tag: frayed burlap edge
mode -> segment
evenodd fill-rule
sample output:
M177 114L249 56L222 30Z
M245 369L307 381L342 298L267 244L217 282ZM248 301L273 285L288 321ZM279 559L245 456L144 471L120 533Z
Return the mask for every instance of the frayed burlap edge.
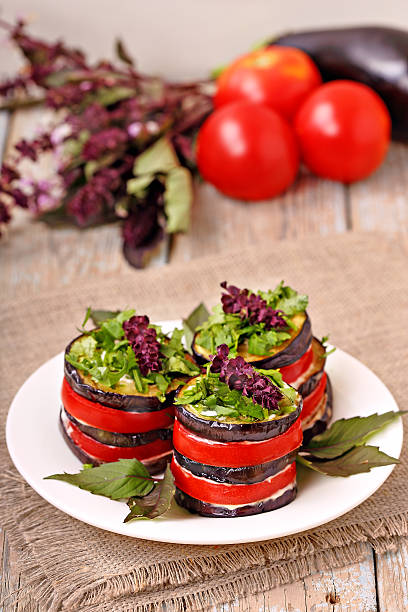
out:
M397 536L408 535L407 515L400 514L366 522L362 525L352 525L336 527L331 524L317 532L307 532L279 540L250 544L241 549L237 547L215 552L210 556L158 563L135 569L121 575L106 576L94 582L86 569L81 573L81 563L87 568L88 549L85 541L82 553L77 557L75 585L64 579L72 575L72 560L58 559L60 578L58 586L50 583L35 555L32 544L52 544L54 550L59 550L53 516L57 511L38 497L12 468L2 478L2 496L7 508L6 527L14 547L18 548L18 563L24 573L25 586L6 601L18 600L21 609L32 609L33 602L41 602L37 609L57 612L65 610L105 610L104 602L109 601L109 610L134 610L138 612L157 612L164 601L169 612L201 608L212 603L223 603L248 593L252 594L294 581L327 567L339 567L359 561L368 553L364 543L369 542L377 553L394 548ZM15 523L13 516L16 500L20 500L19 525ZM60 547L66 549L69 544L61 533Z

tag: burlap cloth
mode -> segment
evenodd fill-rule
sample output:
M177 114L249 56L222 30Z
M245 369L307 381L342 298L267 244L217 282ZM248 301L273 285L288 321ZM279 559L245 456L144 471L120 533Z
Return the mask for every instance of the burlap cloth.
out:
M0 507L11 545L17 548L25 583L30 586L20 593L22 609L31 609L32 604L44 610L83 610L130 611L161 610L164 601L168 610L193 610L295 580L321 569L344 565L360 559L366 549L363 543L369 541L379 551L395 546L396 537L408 535L408 467L406 442L401 463L377 493L350 513L317 529L290 537L259 543L215 547L174 545L132 539L99 530L72 519L45 502L16 474L3 441L1 452L3 479ZM406 397L406 377L408 361L408 259L401 247L389 238L366 234L352 234L323 239L267 244L235 253L207 257L182 266L172 266L93 280L56 292L3 305L0 309L1 341L1 417L4 421L12 397L28 375L44 361L62 349L73 335L87 305L110 308L132 306L156 319L183 317L203 298L210 305L219 299L219 282L224 280L253 288L270 287L282 279L311 296L309 310L316 335L330 333L332 342L361 359L381 377L394 394L401 408L408 408ZM321 504L331 504L332 500L322 499Z

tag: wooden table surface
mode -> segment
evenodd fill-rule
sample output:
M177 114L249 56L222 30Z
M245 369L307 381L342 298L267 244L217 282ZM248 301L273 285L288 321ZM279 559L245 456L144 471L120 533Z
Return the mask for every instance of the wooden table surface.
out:
M309 236L313 241L330 234L358 230L376 230L393 232L406 248L408 244L408 147L394 143L385 163L377 173L367 180L348 187L333 182L321 180L303 173L288 193L272 202L249 204L231 201L219 195L208 185L199 186L193 208L191 232L177 236L161 247L152 259L150 265L187 261L207 253L214 253L241 245L256 245L259 240L278 240ZM4 300L37 293L44 289L66 285L78 277L87 277L121 270L127 266L121 254L121 242L118 226L110 226L84 231L73 229L51 230L40 223L31 223L24 214L17 214L7 236L0 242L0 283ZM401 538L395 551L379 555L367 544L365 561L339 569L318 573L296 583L268 591L258 596L241 599L217 608L213 612L239 612L255 610L259 612L402 612L408 609L408 539ZM0 113L0 153L10 151L14 142L23 136L28 137L34 134L43 117L42 110L16 112L12 117ZM9 595L24 583L24 576L18 574L14 566L12 545L3 529L2 536L2 584L0 588L0 607L5 612L22 610Z

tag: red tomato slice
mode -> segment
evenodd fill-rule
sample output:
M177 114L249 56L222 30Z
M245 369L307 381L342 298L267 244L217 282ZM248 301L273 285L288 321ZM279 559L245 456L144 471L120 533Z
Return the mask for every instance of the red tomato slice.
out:
M78 447L87 454L101 461L108 462L115 461L122 458L129 459L135 458L139 460L146 460L173 450L171 440L161 440L159 439L149 443L133 447L120 447L104 444L93 439L82 432L70 421L66 425L67 434Z
M302 442L302 432L299 418L285 433L268 440L252 442L248 441L238 442L218 442L201 437L186 429L176 418L173 433L173 440L174 448L183 455L195 461L208 465L226 467L239 467L256 465L277 459L289 453L299 447Z
M75 418L91 426L108 431L116 433L143 433L155 429L167 427L173 423L174 417L174 406L167 406L161 410L149 412L134 413L108 407L98 403L90 401L76 393L70 386L66 379L64 378L61 395L63 404L67 411Z
M327 380L327 376L325 372L317 385L310 394L303 398L303 405L301 415L301 420L303 421L312 414L317 407L323 396L325 392L326 388Z
M308 370L313 361L313 349L311 344L309 349L295 362L287 366L281 367L280 369L283 379L286 383L290 384L295 381L303 374Z
M171 467L175 480L175 485L187 494L197 499L211 504L222 505L237 505L253 503L268 498L291 484L296 479L296 463L294 462L279 473L261 482L247 485L243 484L232 484L218 483L205 478L198 477L181 467L173 457Z

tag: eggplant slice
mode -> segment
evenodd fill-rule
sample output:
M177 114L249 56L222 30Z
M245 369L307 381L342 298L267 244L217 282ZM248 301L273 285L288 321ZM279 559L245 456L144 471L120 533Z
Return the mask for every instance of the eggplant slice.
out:
M172 404L177 388L183 384L187 378L174 379L171 390L166 395L166 400L162 403L154 393L154 387L150 386L148 394L141 394L133 389L127 393L100 388L92 379L76 368L65 359L64 362L64 373L67 380L72 389L77 393L88 400L102 404L108 407L129 412L151 412L160 410L169 405ZM83 336L78 336L66 348L65 355L69 354L73 343Z
M193 513L208 517L222 518L243 516L247 516L271 511L284 506L290 503L295 499L297 492L297 487L295 486L286 490L282 495L277 498L264 500L250 504L232 507L213 505L190 496L176 487L175 499L178 504Z
M331 382L328 376L327 377L326 392L324 398L325 403L323 412L318 408L316 412L321 413L319 417L303 431L303 445L307 445L311 438L325 431L332 418L333 412L333 392Z
M309 348L312 337L311 322L306 312L306 315L299 328L291 338L272 350L270 355L260 356L249 354L244 343L238 347L238 354L244 358L247 362L256 367L264 369L275 369L289 365L300 358ZM196 361L200 366L208 363L210 354L208 350L198 345L196 341L198 333L196 333L193 338L192 351Z
M63 437L68 446L75 456L79 459L82 464L91 464L94 466L100 466L103 462L96 458L86 453L75 444L67 432L60 415L59 423L59 427ZM165 470L167 464L171 461L172 451L170 451L154 458L150 459L145 459L141 461L151 475L159 474Z
M309 369L292 384L304 398L312 392L319 382L324 372L326 361L325 352L326 350L321 341L314 336L312 340L313 358L312 364Z
M174 450L174 456L177 462L180 466L194 475L199 477L203 477L216 482L232 484L251 484L260 482L267 479L281 471L296 459L297 449L278 459L261 464L252 466L238 467L239 468L212 466L200 463L187 458L176 450Z
M299 418L302 407L302 399L299 395L299 402L296 410L272 420L256 421L249 423L228 422L216 420L207 417L203 417L192 411L185 405L176 405L176 417L180 423L192 432L198 435L217 442L261 441L273 438L286 432L295 421Z
M116 433L93 427L76 419L62 406L61 413L61 417L64 421L64 417L68 419L82 432L97 441L111 446L124 447L133 447L138 446L152 442L158 439L165 440L170 440L172 437L172 427L157 429L142 433Z

